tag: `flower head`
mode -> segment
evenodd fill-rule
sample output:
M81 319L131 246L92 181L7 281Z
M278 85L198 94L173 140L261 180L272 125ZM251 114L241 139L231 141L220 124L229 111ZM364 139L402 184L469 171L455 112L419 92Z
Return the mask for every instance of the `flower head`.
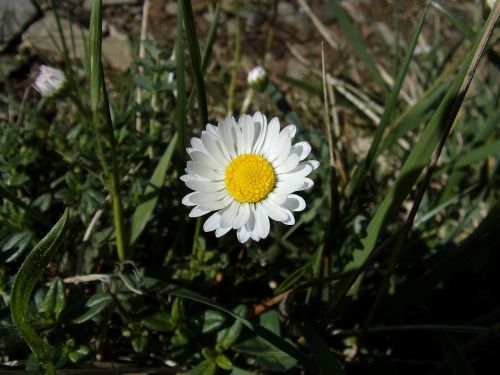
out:
M267 79L267 75L265 70L262 66L258 66L249 71L249 72L247 76L247 81L250 87L258 89L262 88Z
M296 132L296 125L289 125L280 130L279 120L275 117L268 123L265 116L258 112L253 115L242 115L237 123L233 117L228 117L216 126L209 124L199 138L191 138L191 147L186 149L192 160L187 162L186 174L180 178L193 191L184 197L182 203L192 207L189 217L198 217L215 211L205 222L203 228L206 232L214 231L218 238L233 229L237 230L237 238L242 243L251 238L256 241L267 237L270 229L270 219L292 226L295 222L292 211L303 211L306 205L304 198L292 193L313 187L313 181L306 177L320 165L316 160L303 161L312 150L308 142L299 142L292 145L292 140Z
M44 97L52 97L59 93L64 87L66 82L66 78L64 72L56 68L44 65L41 65L37 76L33 84L34 88Z

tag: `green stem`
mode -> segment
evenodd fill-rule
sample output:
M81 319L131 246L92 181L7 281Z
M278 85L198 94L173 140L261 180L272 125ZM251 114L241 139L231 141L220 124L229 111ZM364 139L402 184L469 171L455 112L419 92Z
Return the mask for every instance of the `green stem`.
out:
M96 135L97 151L112 199L117 252L119 260L123 261L127 258L126 245L124 237L124 221L120 190L120 182L117 158L117 147L114 135L113 125L110 106L105 83L101 56L102 48L102 0L93 0L90 29L90 49L91 103L93 124ZM101 110L100 103L100 98L102 92L106 118L104 125L106 129L102 129L100 115ZM111 150L111 169L107 163L105 157L103 143L106 143Z

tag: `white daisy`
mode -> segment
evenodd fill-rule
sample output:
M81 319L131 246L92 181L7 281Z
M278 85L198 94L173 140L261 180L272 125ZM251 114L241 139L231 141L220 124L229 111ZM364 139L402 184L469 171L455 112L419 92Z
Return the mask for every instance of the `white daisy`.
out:
M51 97L60 92L65 85L66 79L64 72L56 68L44 65L41 65L37 76L33 84L35 88L42 96L47 97Z
M188 216L197 217L216 211L205 221L203 228L206 232L214 231L217 238L233 229L237 230L238 239L242 244L250 238L256 241L267 237L270 229L270 218L288 225L293 225L295 221L292 211L303 211L306 206L304 198L292 193L313 187L313 181L307 177L320 163L314 160L304 161L311 151L311 147L308 142L298 142L292 146L292 139L297 131L295 125L289 125L280 130L279 119L273 118L268 124L265 116L258 112L253 115L242 115L236 124L234 117L228 117L216 126L208 124L206 130L202 132L201 138L191 138L191 146L187 151L192 160L187 162L186 174L181 177L188 187L194 191L184 197L181 203L194 207Z

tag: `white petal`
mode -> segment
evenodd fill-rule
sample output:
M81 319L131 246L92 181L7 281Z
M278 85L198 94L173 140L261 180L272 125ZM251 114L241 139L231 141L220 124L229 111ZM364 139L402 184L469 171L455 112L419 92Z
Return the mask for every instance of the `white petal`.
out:
M220 163L220 164L225 165L230 162L228 153L223 151L220 144L214 136L209 134L202 134L202 140L203 144L207 150L207 153L211 155L214 159Z
M292 170L298 165L300 160L298 155L292 152L284 162L280 164L276 163L275 170L277 174L286 173Z
M287 194L287 195L300 190L304 187L305 179L298 179L296 180L292 180L278 181L276 188L274 191L277 194Z
M185 181L186 186L191 189L194 190L206 192L214 192L222 190L226 187L224 181Z
M279 222L285 221L288 217L287 213L280 207L274 204L271 200L267 199L261 202L263 207L264 208L267 215L272 219Z
M290 180L301 179L305 177L310 174L313 170L313 166L308 163L304 162L299 164L296 168L291 171L287 173L281 174L278 177L278 181Z
M194 161L188 161L187 164L187 172L193 175L195 175L209 179L209 180L218 181L224 180L224 174L220 171L213 170L205 167L198 163Z
M233 137L236 141L236 145L235 150L237 155L240 155L244 153L245 145L244 146L244 141L241 129L239 126L236 126L232 128Z
M220 210L228 206L233 200L233 198L228 195L224 199L217 201L207 201L199 205L199 208L208 211Z
M203 210L198 207L200 206L196 206L190 211L189 216L190 217L199 217L209 213L210 211Z
M278 138L280 127L279 121L275 116L270 122L267 128L267 130L264 143L259 153L267 158L269 154L272 149L276 144Z
M238 229L243 226L244 226L247 221L249 220L250 212L250 208L248 203L241 203L236 217L234 220L233 225L232 224L233 229Z
M258 230L260 239L261 238L265 238L268 236L270 228L270 224L268 215L267 215L265 210L260 202L255 204L256 209L255 210L255 215L256 226Z
M288 194L280 194L275 192L277 191L273 191L268 195L267 199L272 201L275 205L281 206L286 200L288 198Z
M295 125L291 124L286 126L285 126L283 130L288 130L291 138L293 138L295 136L296 132L297 129Z
M218 212L216 212L210 216L205 222L203 226L203 231L208 232L213 231L220 227L220 220L221 214Z
M291 146L291 138L289 134L288 130L284 130L279 134L276 142L271 149L269 153L269 161L276 161L277 164L279 164L287 158L290 152Z
M314 184L314 182L310 179L309 178L305 178L301 187L295 191L300 191L305 190L311 188Z
M208 154L204 152L197 151L193 151L190 155L192 159L201 165L210 169L216 170L224 172L225 168L225 166L223 165Z
M228 227L224 228L220 227L216 229L215 234L217 238L218 238L229 232L231 229L231 227Z
M250 234L247 230L245 226L241 226L237 231L237 237L239 242L241 243L245 243L250 238Z
M206 132L215 136L217 136L218 132L218 127L212 124L207 124L206 128ZM204 133L205 132L202 132L202 136Z
M267 121L266 117L259 112L255 112L252 119L254 124L255 129L254 136L254 141L252 149L252 153L260 154L261 149L264 143L267 131Z
M222 214L220 224L221 222L221 227L232 227L234 221L236 217L239 207L240 203L235 201L230 205L226 211Z
M234 122L234 118L226 118L219 127L222 135L225 147L232 161L236 157L235 146L235 140L233 137L233 132L232 130L234 126L238 126Z
M254 126L253 121L251 116L247 115L242 115L239 120L239 123L242 129L244 149L244 153L251 153L253 144L254 136Z
M210 202L217 201L225 199L228 195L228 194L224 189L223 191L211 192L195 192L191 194L193 194L190 198L190 202L191 202L197 205L203 204L207 202Z
M306 163L312 166L313 170L317 169L319 167L320 163L318 161L314 160L310 160L306 161Z
M306 206L306 202L303 198L299 196L294 194L290 194L287 200L283 203L282 207L283 207L292 211L302 211L304 210Z
M196 194L198 193L196 192L192 192L183 197L182 201L182 205L183 204L187 206L194 206L198 204L192 201L192 197Z
M304 141L303 142L299 142L293 145L291 151L292 153L296 153L299 157L300 161L304 160L310 153L311 151L311 147L309 143Z
M251 238L255 241L259 241L260 239L259 232L256 225L256 219L255 204L250 204L250 214L249 219L245 225L246 230L249 232Z
M194 138L191 138L191 144L193 149L197 151L201 151L204 152L206 151L200 138L196 137L192 137Z

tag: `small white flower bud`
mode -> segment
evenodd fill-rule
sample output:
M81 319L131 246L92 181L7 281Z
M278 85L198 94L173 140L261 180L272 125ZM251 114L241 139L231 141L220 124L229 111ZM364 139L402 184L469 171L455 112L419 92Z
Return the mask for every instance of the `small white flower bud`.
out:
M44 97L52 97L61 91L65 85L66 79L64 72L59 69L51 67L45 65L41 65L37 76L33 84L34 88Z
M267 75L265 69L261 66L257 66L249 71L247 78L247 81L250 87L253 88L259 89L263 88L267 78Z

